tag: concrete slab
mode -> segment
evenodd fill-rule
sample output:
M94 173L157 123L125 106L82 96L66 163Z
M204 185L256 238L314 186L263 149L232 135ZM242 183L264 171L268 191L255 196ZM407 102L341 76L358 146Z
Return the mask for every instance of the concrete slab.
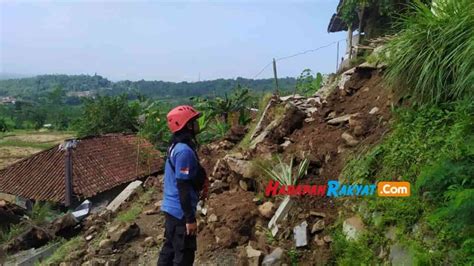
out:
M278 223L282 220L287 216L288 212L291 208L292 204L291 198L287 195L285 198L279 206L274 215L269 222L268 227L270 229L273 236L277 236L276 235L279 229L278 228Z
M56 243L51 245L41 247L37 249L33 248L25 251L22 251L12 256L5 262L4 266L32 266L37 265L38 262L44 260L53 254L56 249L60 246L60 243Z
M307 224L306 220L299 225L294 227L294 230L293 228L295 243L296 247L302 247L307 246L308 243L307 238Z
M130 197L137 188L141 186L143 182L138 180L131 182L114 200L105 208L113 212L117 211L120 206Z

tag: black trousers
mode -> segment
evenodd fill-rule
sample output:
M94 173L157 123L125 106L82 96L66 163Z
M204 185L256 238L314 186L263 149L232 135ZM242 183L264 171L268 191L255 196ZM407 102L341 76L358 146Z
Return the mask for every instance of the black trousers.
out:
M171 215L165 212L165 240L160 253L157 265L162 266L189 266L193 265L196 248L196 236L190 236L186 235L186 224L184 219L178 219Z

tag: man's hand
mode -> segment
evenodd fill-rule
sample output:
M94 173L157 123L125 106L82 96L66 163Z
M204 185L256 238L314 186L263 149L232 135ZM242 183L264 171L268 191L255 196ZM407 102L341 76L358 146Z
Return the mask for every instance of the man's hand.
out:
M197 223L195 222L193 223L186 223L186 234L189 235L196 235L197 233Z

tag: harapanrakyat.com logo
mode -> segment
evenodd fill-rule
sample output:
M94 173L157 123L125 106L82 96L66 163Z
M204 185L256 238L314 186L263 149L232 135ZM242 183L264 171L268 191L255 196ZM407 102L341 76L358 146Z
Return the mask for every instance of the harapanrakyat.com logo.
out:
M341 183L336 180L331 180L324 184L312 184L290 185L281 185L278 181L270 180L265 190L265 196L287 195L290 196L303 196L305 195L323 197L334 197L357 196L372 196L376 194L381 197L406 197L410 196L410 182L402 182L384 181L373 184L351 184Z

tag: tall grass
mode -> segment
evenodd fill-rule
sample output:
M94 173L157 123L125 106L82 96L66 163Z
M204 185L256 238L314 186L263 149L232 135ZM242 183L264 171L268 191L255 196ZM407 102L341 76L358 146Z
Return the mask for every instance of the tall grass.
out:
M389 65L386 75L387 82L403 96L411 96L414 104L430 104L451 101L465 98L472 99L474 92L474 0L454 0L438 1L431 7L424 4L417 0L412 6L412 12L409 12L400 19L399 24L402 29L398 35L387 47L389 58Z

